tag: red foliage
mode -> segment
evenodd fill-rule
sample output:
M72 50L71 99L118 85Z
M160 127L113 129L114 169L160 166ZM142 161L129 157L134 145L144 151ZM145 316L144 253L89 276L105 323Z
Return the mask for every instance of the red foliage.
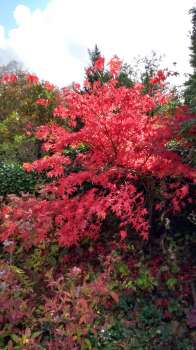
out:
M76 87L72 90L64 89L62 102L54 112L55 117L66 118L68 126L67 130L55 123L40 127L37 131L36 137L45 142L44 149L50 151L51 155L24 166L26 170L47 171L49 177L55 177L52 182L43 188L39 198L13 199L7 217L2 226L2 240L14 233L34 243L44 239L52 233L59 243L66 246L70 246L77 243L86 236L96 240L101 230L103 221L111 214L119 219L119 228L121 239L126 237L127 228L131 227L144 239L148 239L149 229L149 201L153 196L152 183L156 184L159 195L156 199L157 208L161 207L160 203L164 197L162 192L161 181L169 177L175 181L176 177L180 186L180 179L185 177L192 180L194 176L193 169L183 163L180 157L166 146L175 139L183 143L179 133L182 119L185 120L190 117L179 109L174 116L158 113L152 117L151 113L163 104L170 103L170 95L156 91L151 95L142 93L141 84L135 84L133 88L117 87L116 77L121 66L120 60L116 57L110 61L110 72L114 78L102 85L99 80L94 83L91 91L82 93ZM180 211L180 201L188 194L188 185L176 188L171 199L175 211ZM74 159L63 154L65 148L69 149L76 150ZM165 77L163 72L158 72L156 78L156 84L163 81ZM79 118L83 122L83 127L74 132ZM102 69L103 60L97 63L97 69ZM76 152L80 146L84 147L85 152ZM66 166L72 167L72 171L65 173ZM34 83L34 78L28 79ZM85 184L90 184L86 190Z
M39 82L39 78L37 76L30 74L29 73L26 77L26 79L29 83L34 84L38 84Z
M96 61L94 65L94 71L103 71L104 67L104 58L103 57L99 57Z
M23 319L31 314L29 306L30 302L30 291L24 289L19 280L16 273L12 267L7 264L2 260L0 260L0 320L0 333L7 322L13 329L15 325L20 324Z
M49 91L50 91L54 90L55 86L52 84L50 84L47 80L44 85L45 89Z
M36 100L36 103L39 105L46 107L48 107L49 102L48 99L40 98Z
M119 73L122 66L122 61L119 61L121 60L117 57L119 56L115 56L110 60L109 65L109 70L112 76L115 76L119 74L117 73Z
M150 83L153 84L157 84L161 83L161 82L166 80L166 75L162 70L158 70L160 71L157 71L157 73L154 77L150 79Z
M1 82L6 84L9 83L15 83L18 79L16 74L14 73L10 74L6 73L4 74L3 75L1 81Z

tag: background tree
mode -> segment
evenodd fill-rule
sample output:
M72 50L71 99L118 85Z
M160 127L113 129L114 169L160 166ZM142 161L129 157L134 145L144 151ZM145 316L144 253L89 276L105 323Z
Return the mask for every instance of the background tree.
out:
M2 77L2 74L7 73L14 73L21 72L23 69L23 67L21 63L15 60L12 60L6 64L4 64L0 65L0 74Z
M20 163L30 160L34 160L40 157L41 153L40 143L32 136L32 132L34 132L37 126L50 121L52 116L52 112L57 103L59 91L47 82L39 82L37 77L20 70L18 70L14 74L12 70L18 67L15 63L8 67L8 72L2 71L3 72L0 77L0 137L1 141L0 148L0 161L14 161Z
M190 37L191 41L190 51L190 63L192 70L192 74L189 75L189 79L185 82L185 87L184 96L185 102L188 106L190 111L188 112L192 112L192 118L190 118L189 122L185 122L183 125L182 129L182 133L186 136L187 140L191 141L193 145L193 147L188 150L189 151L183 149L183 153L184 155L185 161L195 166L196 164L195 138L195 131L196 119L194 114L196 113L196 7L194 7L190 10L189 14L190 13L192 17L192 32Z
M152 80L158 71L163 71L167 75L174 74L174 72L170 72L161 68L162 57L157 55L154 50L150 56L140 57L135 57L131 63L122 62L118 75L116 78L118 82L117 86L133 87L134 84L139 82L139 83L143 84L143 92L146 93L150 92L151 93L156 91L161 88L158 80L156 85ZM89 65L86 70L86 77L87 87L92 87L93 82L99 81L103 84L107 82L113 78L110 72L109 64L106 66L103 59L102 54L97 45L96 44L94 50L88 50L89 54L90 61Z
M110 77L109 73L105 70L101 69L104 64L102 57L101 52L96 44L93 50L88 50L90 61L90 63L86 70L86 79L90 86L92 87L93 83L97 81L99 81L102 83L103 83L107 82L110 78ZM96 62L100 62L101 65L96 70Z
M184 92L185 101L190 107L192 111L192 112L196 113L196 7L195 7L190 10L190 13L192 17L192 25L191 42L190 51L191 49L190 58L190 64L193 70L192 74L189 75L189 79L186 81L185 86L185 94Z

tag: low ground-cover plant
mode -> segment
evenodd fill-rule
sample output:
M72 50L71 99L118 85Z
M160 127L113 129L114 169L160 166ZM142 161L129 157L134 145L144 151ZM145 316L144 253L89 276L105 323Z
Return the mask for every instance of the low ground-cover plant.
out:
M86 350L133 349L151 350L167 348L171 350L176 349L194 350L194 324L189 321L193 319L194 310L192 306L194 301L191 286L195 274L194 267L188 255L189 266L181 264L178 247L173 252L176 256L176 260L169 256L169 252L172 241L169 246L166 260L158 245L156 251L157 255L146 255L145 259L133 242L116 244L115 240L110 242L111 249L106 252L101 242L95 242L88 245L83 251L78 248L64 249L55 244L47 247L43 244L26 252L18 245L13 248L13 242L7 240L1 253L0 286L0 347L6 350L15 349L19 350L28 349L82 349ZM92 266L91 259L95 262Z

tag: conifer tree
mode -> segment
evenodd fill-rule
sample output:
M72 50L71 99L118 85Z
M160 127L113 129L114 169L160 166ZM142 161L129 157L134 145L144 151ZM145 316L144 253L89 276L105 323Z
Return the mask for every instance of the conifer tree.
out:
M195 7L191 9L189 13L192 15L192 25L191 42L190 51L191 49L190 58L190 64L193 70L192 74L189 75L189 79L186 81L185 86L186 87L184 95L185 99L185 101L190 107L191 109L195 114L196 110L196 7Z

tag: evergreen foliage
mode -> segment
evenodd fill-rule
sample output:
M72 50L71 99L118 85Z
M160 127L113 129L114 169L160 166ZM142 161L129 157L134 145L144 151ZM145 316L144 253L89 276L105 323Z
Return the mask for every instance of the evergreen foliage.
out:
M191 39L191 43L190 50L191 50L190 57L190 64L193 70L192 74L189 75L189 79L186 81L185 86L185 94L184 92L185 101L190 107L193 113L195 113L196 111L196 7L195 7L190 10L190 14L192 15L192 31L190 39Z

